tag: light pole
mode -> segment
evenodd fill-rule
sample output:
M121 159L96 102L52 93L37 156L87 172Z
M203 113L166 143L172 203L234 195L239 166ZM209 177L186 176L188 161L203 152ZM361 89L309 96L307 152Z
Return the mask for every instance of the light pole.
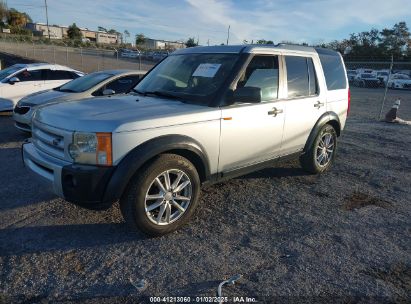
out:
M45 0L45 4L46 16L46 20L48 35L49 41L50 39L50 32L49 28L48 13L47 0Z

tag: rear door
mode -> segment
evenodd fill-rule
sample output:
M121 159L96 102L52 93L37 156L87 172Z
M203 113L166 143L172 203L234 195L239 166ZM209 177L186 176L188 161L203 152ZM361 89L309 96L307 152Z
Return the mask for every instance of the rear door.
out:
M44 87L44 89L52 89L60 86L67 82L72 80L74 78L73 75L70 71L60 70L52 70L48 69L46 73L46 77Z
M10 84L3 89L3 94L4 98L12 100L14 104L22 98L32 93L37 92L43 90L45 70L24 70L14 76L18 78L20 81L13 84Z
M295 55L286 55L284 58L286 77L286 82L287 98L285 103L286 111L283 140L281 154L286 155L294 153L303 149L310 133L320 116L326 112L326 90L321 86L317 76L320 67L317 57Z
M222 108L219 167L219 172L228 172L253 165L276 158L280 151L283 132L285 112L284 102L279 99L281 92L280 78L281 72L278 55L254 55L250 62L237 83L236 87L257 87L261 88L262 102L256 104L250 103L238 103Z
M348 99L349 92L348 79L347 79L345 66L342 57L339 53L325 49L317 48L316 50L319 56L327 90L327 111L329 111L337 114L339 118L341 127L343 130L346 120L349 100Z

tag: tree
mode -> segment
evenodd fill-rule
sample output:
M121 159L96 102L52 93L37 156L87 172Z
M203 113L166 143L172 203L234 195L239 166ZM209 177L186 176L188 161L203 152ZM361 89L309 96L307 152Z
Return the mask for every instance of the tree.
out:
M195 42L195 38L193 37L192 37L188 39L185 44L187 48L192 47L198 46L198 43Z
M107 33L112 34L118 34L118 33L115 29L111 29L107 31Z
M98 31L105 32L107 32L107 29L103 27L99 26L98 27Z
M22 13L17 10L13 8L10 8L10 10L8 12L7 20L9 24L9 25L14 26L21 27L25 27L27 23L28 19L27 16L29 16L25 13Z
M3 22L7 21L9 12L6 2L3 0L1 0L0 3L0 22L5 23Z
M129 39L130 35L130 34L128 30L124 30L124 43L126 43L128 37Z
M80 28L77 27L75 22L72 25L68 27L67 34L69 38L69 39L74 40L80 40L82 38L82 34Z
M261 39L259 40L258 41L257 39L256 44L274 44L273 41L269 40Z
M379 46L380 46L385 54L388 55L392 54L395 57L401 57L408 52L407 51L410 39L410 33L408 28L405 22L400 22L395 24L392 29L384 29L380 32L381 36L381 41Z
M140 33L141 34L137 34L135 37L136 43L136 45L141 45L145 43L145 40L146 38L144 34Z

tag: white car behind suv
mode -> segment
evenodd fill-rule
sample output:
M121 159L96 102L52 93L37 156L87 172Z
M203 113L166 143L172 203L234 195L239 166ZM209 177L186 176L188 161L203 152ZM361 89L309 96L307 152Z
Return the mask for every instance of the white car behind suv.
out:
M44 90L55 88L71 80L84 75L83 73L64 66L54 64L42 63L35 63L33 64L16 64L0 71L0 111L12 111L19 100L27 95Z

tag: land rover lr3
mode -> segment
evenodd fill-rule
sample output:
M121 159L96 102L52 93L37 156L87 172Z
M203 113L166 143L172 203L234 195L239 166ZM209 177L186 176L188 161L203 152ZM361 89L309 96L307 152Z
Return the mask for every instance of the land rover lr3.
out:
M55 193L66 200L91 209L104 209L119 201L122 215L130 226L151 235L159 235L171 232L187 222L200 200L200 185L245 174L271 165L277 161L294 156L299 157L302 168L311 173L322 173L331 167L336 155L337 139L344 127L349 108L350 96L345 68L340 54L326 49L284 45L260 46L236 46L196 47L176 51L162 61L149 72L129 94L121 96L91 98L48 106L36 111L33 121L32 137L22 148L25 165L52 186Z

